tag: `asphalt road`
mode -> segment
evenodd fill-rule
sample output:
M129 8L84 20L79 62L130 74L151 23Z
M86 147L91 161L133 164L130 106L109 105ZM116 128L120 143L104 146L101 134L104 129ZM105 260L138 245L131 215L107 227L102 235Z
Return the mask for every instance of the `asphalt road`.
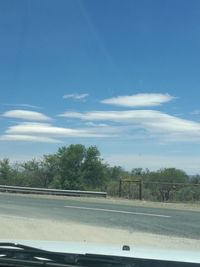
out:
M171 236L185 237L189 238L200 239L200 212L196 211L154 208L137 206L115 203L110 203L106 201L94 201L86 199L76 199L68 198L64 199L56 198L46 198L39 196L27 196L11 194L0 194L0 215L18 216L19 217L43 219L54 220L62 222L76 222L91 225L109 227L121 229L125 229L131 232L138 231Z

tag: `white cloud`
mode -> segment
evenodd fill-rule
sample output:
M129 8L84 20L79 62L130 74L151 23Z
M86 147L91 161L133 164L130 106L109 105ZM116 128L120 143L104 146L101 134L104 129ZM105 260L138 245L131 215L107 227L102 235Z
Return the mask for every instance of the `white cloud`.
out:
M86 113L70 112L66 112L58 116L67 117L79 119L89 121L107 121L118 124L119 126L124 124L136 129L142 129L147 131L147 132L167 137L168 140L175 141L181 141L185 140L187 141L192 140L196 141L197 139L200 140L200 123L193 121L183 119L157 111L151 110L131 110L127 111L93 111Z
M108 125L104 123L97 123L91 122L87 122L84 124L90 127L107 127Z
M90 95L86 93L83 94L66 94L62 97L65 99L71 99L69 98L80 101L85 101L85 99Z
M36 121L48 121L52 119L45 115L45 114L33 111L23 110L11 110L2 114L3 117L9 118L13 118L25 120Z
M0 137L0 141L21 141L32 142L49 143L61 143L61 141L53 138L41 136L24 135L3 135L1 136Z
M158 94L152 93L145 93L143 94L138 94L127 96L119 96L107 99L102 100L101 103L105 104L109 104L118 106L131 107L143 107L158 106L162 104L170 101L176 97L174 97L168 94L162 94L156 93Z
M4 104L4 106L8 106L19 107L32 108L36 109L40 109L41 107L35 105L25 104Z
M23 123L17 125L11 126L6 130L6 134L13 135L28 135L37 136L58 137L64 137L62 138L71 137L103 137L107 136L103 133L101 133L94 131L90 131L90 129L75 129L60 127L52 126L51 124L43 123Z
M130 170L134 168L140 167L141 168L148 168L153 171L156 170L163 168L169 168L173 167L184 170L185 171L189 174L195 174L200 172L200 158L198 157L177 155L165 155L143 154L133 154L129 153L127 154L122 153L118 154L113 154L104 156L105 161L106 161L112 165L118 165L123 167L126 169Z

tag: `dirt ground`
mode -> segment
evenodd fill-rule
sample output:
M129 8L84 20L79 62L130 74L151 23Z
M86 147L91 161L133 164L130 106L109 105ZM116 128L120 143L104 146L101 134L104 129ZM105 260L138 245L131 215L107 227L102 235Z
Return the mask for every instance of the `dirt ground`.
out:
M185 238L172 237L138 232L129 232L125 230L121 230L102 227L90 226L82 224L67 222L67 223L55 221L33 219L29 219L20 217L8 216L4 216L0 215L0 239L8 239L39 240L60 241L81 242L85 241L90 243L113 244L126 244L130 245L143 246L151 248L165 248L189 250L200 250L200 240L197 240Z
M4 215L0 215L0 239L10 239L38 240L83 242L81 241L105 244L126 244L140 246L144 246L156 248L167 248L178 249L195 250L200 251L200 240L185 238L173 237L140 232L131 232L120 229L115 229L103 227L91 226L77 223L67 222L53 221L29 218ZM82 201L86 202L101 203L108 203L126 205L160 208L186 210L200 211L200 203L163 203L132 200L126 200L114 198L95 198L52 196L31 195L31 197L57 199L72 199L78 202ZM22 195L25 197L30 197L30 195Z

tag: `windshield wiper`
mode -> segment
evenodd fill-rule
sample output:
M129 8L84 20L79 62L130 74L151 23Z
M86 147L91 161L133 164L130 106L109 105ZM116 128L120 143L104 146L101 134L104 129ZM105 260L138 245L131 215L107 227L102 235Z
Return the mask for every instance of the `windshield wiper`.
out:
M31 264L42 266L40 265L45 265L48 263L58 263L63 264L70 263L75 261L75 255L71 254L71 261L69 256L67 258L68 254L48 251L41 249L21 244L9 242L1 242L0 245L0 266L2 263L17 264L15 263L22 264L20 263L30 266L34 266ZM24 265L20 265L18 266L22 266Z
M127 261L130 262L127 257L126 262L123 257L108 256L92 254L78 254L58 252L54 252L41 249L21 244L15 243L5 242L0 243L0 266L21 266L19 267L26 266L49 266L47 267L56 266L85 266L89 267L91 266L108 267L115 266L120 267L127 266Z

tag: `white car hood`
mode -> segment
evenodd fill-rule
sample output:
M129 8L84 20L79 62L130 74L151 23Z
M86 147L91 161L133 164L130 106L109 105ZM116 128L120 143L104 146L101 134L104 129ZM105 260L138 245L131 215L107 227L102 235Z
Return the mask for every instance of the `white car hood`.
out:
M69 253L82 254L93 254L104 255L117 256L137 258L144 259L163 260L170 261L177 261L191 263L200 263L200 255L199 251L176 250L154 249L146 247L130 246L130 250L126 251L122 250L123 245L127 245L128 244L116 245L106 245L98 244L83 242L78 243L57 241L52 241L18 240L0 240L0 242L11 242L31 246L50 251L57 252Z

